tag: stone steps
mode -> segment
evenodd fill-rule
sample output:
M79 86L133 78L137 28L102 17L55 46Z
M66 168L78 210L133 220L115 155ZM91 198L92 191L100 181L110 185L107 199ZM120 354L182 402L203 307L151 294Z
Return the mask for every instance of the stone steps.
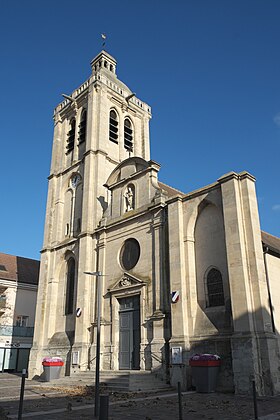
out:
M129 391L129 372L125 372L101 371L100 374L100 383L106 386L106 388L110 390L114 390ZM89 371L87 372L80 372L75 374L71 376L71 380L78 380L89 385L95 385L95 372Z
M102 384L110 391L120 391L124 392L133 391L147 391L166 390L171 389L170 385L165 383L154 374L148 371L100 371L100 384ZM63 377L44 384L48 384L54 386L93 386L95 383L95 372L91 371L81 372L75 373L68 377Z

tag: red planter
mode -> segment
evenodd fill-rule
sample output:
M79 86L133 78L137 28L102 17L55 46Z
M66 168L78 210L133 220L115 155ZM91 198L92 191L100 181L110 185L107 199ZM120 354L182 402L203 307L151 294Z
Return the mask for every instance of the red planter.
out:
M198 366L202 367L207 366L207 367L212 366L219 366L221 365L221 361L219 360L190 360L189 363L190 366Z
M54 360L53 360L50 358L45 358L48 360L43 360L42 362L44 373L44 380L48 382L54 379L59 379L62 366L64 365L64 362L62 360L58 360L54 358Z
M219 370L221 363L220 357L215 357L215 355L205 354L197 355L193 356L193 358L189 360L189 364L191 367L193 381L197 392L207 393L211 392L215 392L216 389Z
M42 365L45 366L63 366L64 363L62 362L42 362Z

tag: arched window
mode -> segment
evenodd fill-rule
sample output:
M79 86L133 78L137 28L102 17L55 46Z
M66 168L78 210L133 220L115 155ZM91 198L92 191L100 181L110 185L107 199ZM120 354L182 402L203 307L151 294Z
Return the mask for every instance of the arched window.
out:
M66 146L67 152L69 152L74 149L75 132L76 126L76 120L73 118L70 123L70 129L67 135L68 135L67 144L67 148Z
M85 140L86 136L86 132L87 116L87 111L85 110L82 112L81 119L79 126L79 144L83 143Z
M206 281L207 291L207 299L208 305L206 306L211 307L220 306L224 305L224 300L223 281L222 276L220 271L215 268L213 268L208 272Z
M72 257L68 259L67 264L67 277L66 282L67 280L66 289L65 313L66 315L73 314L74 298L75 278L75 261Z
M133 135L132 124L131 122L127 117L124 121L124 146L128 151L132 151L133 149Z
M114 142L117 143L118 143L118 118L117 113L113 110L110 111L109 126L109 140Z

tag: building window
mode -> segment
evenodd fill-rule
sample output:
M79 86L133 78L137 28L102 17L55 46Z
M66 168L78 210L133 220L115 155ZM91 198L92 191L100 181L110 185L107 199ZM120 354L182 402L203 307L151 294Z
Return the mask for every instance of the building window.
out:
M139 259L140 255L140 246L137 240L133 238L130 238L125 241L121 249L120 254L120 263L124 270L130 270L135 267Z
M118 143L118 120L117 113L113 110L110 111L109 126L109 140L114 142L117 143Z
M87 111L85 110L82 112L81 119L79 126L79 144L83 143L85 140L86 136L86 132L87 116Z
M28 316L20 315L16 317L16 326L21 327L27 327L28 325L28 321L29 317Z
M131 122L127 117L124 121L124 146L127 150L132 152L133 148L133 135L132 124Z
M70 258L67 262L67 279L66 292L65 313L66 315L71 314L73 314L74 298L75 277L75 262L74 258Z
M223 283L222 276L220 271L214 268L213 268L208 272L206 281L207 291L207 297L208 305L206 306L211 307L220 306L224 305L224 298Z
M66 146L67 152L68 152L72 151L74 148L75 132L76 126L76 120L74 119L72 119L70 123L70 129L67 135L68 136L67 143L67 148Z

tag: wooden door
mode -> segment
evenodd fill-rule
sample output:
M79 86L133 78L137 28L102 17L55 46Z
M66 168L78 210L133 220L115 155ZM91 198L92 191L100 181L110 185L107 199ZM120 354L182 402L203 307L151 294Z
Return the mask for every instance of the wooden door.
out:
M134 296L134 297L119 299L120 306L119 317L119 369L127 369L127 370L140 368L140 317L139 300L139 296Z

